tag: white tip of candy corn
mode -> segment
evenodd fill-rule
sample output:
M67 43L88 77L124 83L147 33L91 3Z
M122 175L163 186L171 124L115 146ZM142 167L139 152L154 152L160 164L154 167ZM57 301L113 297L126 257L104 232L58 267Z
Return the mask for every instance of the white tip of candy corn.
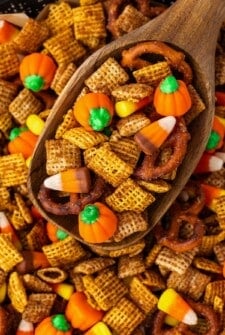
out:
M8 226L9 226L9 222L4 212L0 212L0 228L4 228Z
M61 176L61 174L59 173L57 174L56 174L46 178L44 181L44 185L45 187L53 190L57 190L62 191L63 189L62 181Z
M164 117L158 120L158 122L159 126L169 134L173 129L176 123L176 118L173 116L166 116L168 117Z
M216 156L212 156L209 161L209 170L210 172L219 171L221 169L222 169L224 161L220 158Z
M182 322L188 325L196 325L198 320L197 317L196 313L192 310L189 310L184 317L182 321L184 321Z
M20 331L21 335L23 333L25 334L29 332L32 332L34 329L33 323L30 322L22 319L19 324L17 331Z
M215 152L215 156L216 156L223 160L224 163L225 161L225 152Z

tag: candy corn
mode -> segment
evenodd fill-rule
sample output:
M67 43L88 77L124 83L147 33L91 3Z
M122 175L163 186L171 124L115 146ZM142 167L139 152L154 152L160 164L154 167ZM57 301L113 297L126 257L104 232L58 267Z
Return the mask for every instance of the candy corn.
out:
M40 135L42 133L45 123L38 115L34 114L30 114L27 118L26 120L26 124L28 128L32 133L36 135Z
M205 198L205 205L210 208L210 209L215 210L215 202L214 200L220 197L225 195L225 189L221 189L214 186L202 183L201 185L201 189L203 190Z
M41 268L45 268L50 266L50 265L44 253L36 251L22 251L22 255L24 259L23 261L16 266L16 270L21 274L34 271Z
M225 152L216 151L215 153L215 157L216 156L223 160L224 163L225 161Z
M118 101L115 105L115 110L117 115L122 118L130 115L137 111L146 106L151 102L152 98L152 97L148 96L150 97L146 97L141 100L137 102L125 101Z
M189 325L195 325L197 322L197 316L196 314L188 304L174 289L170 288L169 288L164 291L160 297L158 303L158 309L166 313L174 318L179 321Z
M4 43L12 41L14 37L18 34L19 31L15 26L8 22L4 20L0 20L0 43Z
M12 241L14 245L15 245L18 250L21 250L22 248L21 242L20 241L15 232L13 227L8 220L4 212L0 212L0 232L3 233L10 233L12 237Z
M112 335L111 331L109 329L106 324L101 321L98 322L86 332L85 333L84 335Z
M69 169L67 170L59 173L52 176L48 177L44 180L44 183L45 187L49 188L49 189L61 191L75 193L87 193L90 191L91 181L89 169L86 167L83 167L79 168Z
M135 134L134 138L144 153L149 154L151 154L161 146L167 138L172 131L176 123L176 118L173 116L168 116L160 119L143 128L137 133Z
M22 319L19 324L18 328L16 332L16 335L34 335L34 328L33 323L30 322Z
M224 161L221 158L211 154L205 152L202 156L195 169L194 173L205 173L210 172L219 171L223 166Z
M53 289L53 291L63 298L63 299L68 300L70 298L74 291L74 286L71 284L63 283L59 283L61 284L55 284L51 285Z

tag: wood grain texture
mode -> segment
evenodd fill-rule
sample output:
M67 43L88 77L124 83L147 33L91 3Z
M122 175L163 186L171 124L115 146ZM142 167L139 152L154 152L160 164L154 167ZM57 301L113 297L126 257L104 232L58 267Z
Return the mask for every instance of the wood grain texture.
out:
M65 113L73 104L81 89L86 78L90 76L109 56L118 57L123 49L127 49L136 43L151 40L164 41L185 52L188 60L191 64L195 74L194 85L200 94L206 106L206 110L192 123L190 128L191 136L186 157L178 170L172 189L157 200L149 209L149 229L144 233L139 233L119 243L105 243L100 246L111 251L133 243L145 236L150 231L166 212L187 182L200 158L205 148L211 128L214 112L214 82L215 70L214 66L216 45L220 27L225 16L225 0L177 0L175 4L158 17L132 32L103 47L90 56L78 69L69 81L54 105L51 115L47 121L45 128L38 142L32 161L29 173L28 186L32 201L46 219L52 221L83 242L79 236L75 216L60 217L45 212L37 199L37 195L41 184L46 176L45 164L46 158L44 146L46 139L53 138L57 127L62 120Z

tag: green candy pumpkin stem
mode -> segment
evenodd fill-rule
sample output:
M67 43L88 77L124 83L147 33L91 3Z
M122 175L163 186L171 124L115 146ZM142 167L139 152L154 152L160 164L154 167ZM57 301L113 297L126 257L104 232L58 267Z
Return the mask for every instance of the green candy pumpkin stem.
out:
M216 148L221 139L220 135L215 131L213 129L211 133L207 144L206 147L207 150L211 150Z
M70 330L70 326L68 322L63 314L58 314L54 315L51 319L52 325L53 325L55 329L65 332L66 332Z
M103 107L98 107L100 108L91 108L90 113L89 123L93 130L97 131L101 131L102 130L109 125L111 118L111 116L107 109Z
M26 88L31 90L35 92L37 92L41 90L44 86L45 84L44 80L41 76L37 75L30 75L25 78L24 85Z
M99 218L100 214L98 207L95 205L93 205L89 204L91 205L86 205L82 212L81 213L81 218L83 222L87 224L91 224L95 223L98 218Z
M59 240L64 240L68 235L69 234L64 231L60 229L59 228L56 232L56 235Z
M160 90L164 93L170 94L176 92L178 90L179 86L179 84L175 77L171 75L169 75L164 79L160 85Z

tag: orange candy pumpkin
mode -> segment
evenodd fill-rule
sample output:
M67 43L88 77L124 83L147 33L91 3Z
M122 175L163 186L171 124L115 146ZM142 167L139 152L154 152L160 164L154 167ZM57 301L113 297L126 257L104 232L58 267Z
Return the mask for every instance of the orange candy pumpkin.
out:
M211 132L206 146L206 151L211 153L215 151L216 149L220 149L223 145L225 134L225 128L223 124L222 124L217 116L214 117L214 118Z
M111 123L112 117L114 113L114 106L108 96L102 93L88 93L83 96L76 101L74 108L74 115L76 119L86 130L91 131L101 131Z
M98 202L93 204L86 205L84 209L79 214L78 220L79 232L80 236L88 243L102 243L106 241L113 236L117 228L118 221L117 217L112 210L102 203Z
M22 153L25 159L26 159L32 155L35 146L38 139L38 136L35 135L30 131L25 128L26 129L20 128L13 128L11 132L9 137L10 141L8 144L8 150L10 154L18 153Z
M49 221L46 224L46 229L48 237L49 238L51 242L57 242L57 241L65 239L68 235L66 232L60 229L54 224Z
M70 325L63 314L56 314L56 315L48 317L41 321L38 325L35 330L35 335L70 335L72 334L72 330Z
M72 294L66 307L65 315L74 328L80 329L80 330L84 331L88 329L102 319L104 314L103 311L98 310L94 309L91 305L90 306L85 295L83 292L76 292Z
M156 89L154 94L153 103L157 113L164 116L173 116L178 117L184 115L191 107L192 103L190 95L186 85L182 80L177 80L173 75L169 75L158 85Z
M24 57L21 62L20 67L20 77L25 87L35 92L45 89L49 88L54 76L57 67L52 58L46 54L38 53L33 53Z

